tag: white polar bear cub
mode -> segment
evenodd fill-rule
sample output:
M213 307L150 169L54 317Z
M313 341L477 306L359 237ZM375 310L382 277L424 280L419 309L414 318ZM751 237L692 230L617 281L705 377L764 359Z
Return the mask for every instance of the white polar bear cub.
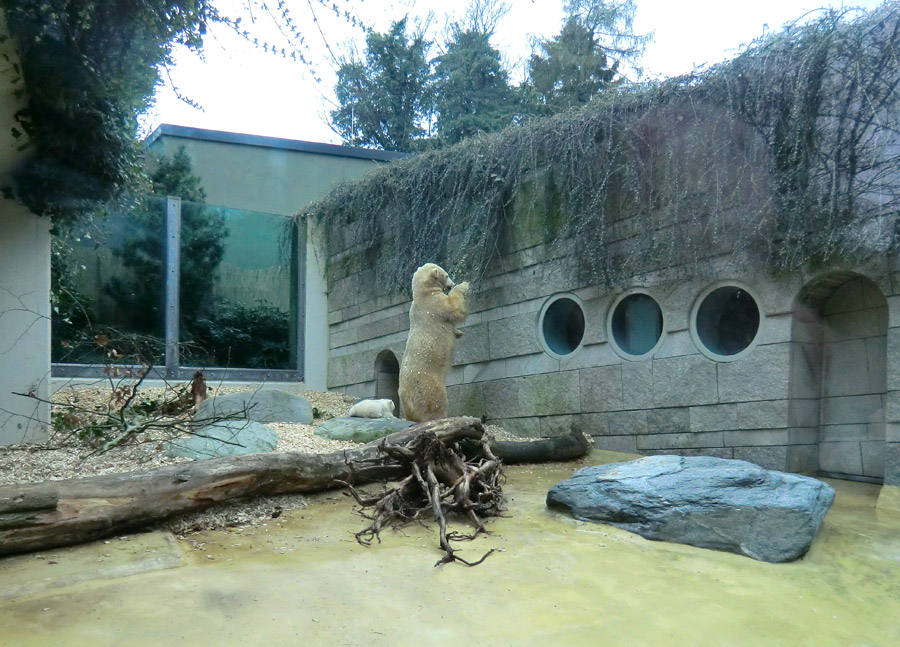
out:
M394 402L390 399L365 399L358 402L351 407L348 415L352 417L371 418L394 418L393 414L395 407Z

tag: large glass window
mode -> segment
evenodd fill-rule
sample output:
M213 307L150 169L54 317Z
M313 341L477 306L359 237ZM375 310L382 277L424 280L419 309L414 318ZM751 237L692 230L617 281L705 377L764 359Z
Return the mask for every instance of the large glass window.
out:
M180 336L182 364L243 368L286 369L290 367L291 256L290 227L293 221L281 216L183 202L181 224Z
M88 225L59 235L59 253L54 266L55 293L60 295L54 322L54 375L65 376L98 374L112 364L150 364L172 377L201 369L228 369L231 377L253 379L297 379L302 368L301 251L306 246L293 218L162 198L140 198L128 212L98 215Z
M62 225L57 229L53 242L52 278L55 298L54 304L52 358L56 363L103 364L113 362L162 364L164 351L165 265L165 240L166 202L164 198L146 197L135 201L131 209L107 213L99 212L74 225Z

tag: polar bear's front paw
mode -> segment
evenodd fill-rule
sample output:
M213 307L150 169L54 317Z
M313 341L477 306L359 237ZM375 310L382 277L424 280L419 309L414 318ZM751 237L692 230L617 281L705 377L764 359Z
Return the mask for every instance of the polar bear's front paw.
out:
M469 291L469 283L467 282L456 284L452 290L452 292L455 292L463 294L467 294Z

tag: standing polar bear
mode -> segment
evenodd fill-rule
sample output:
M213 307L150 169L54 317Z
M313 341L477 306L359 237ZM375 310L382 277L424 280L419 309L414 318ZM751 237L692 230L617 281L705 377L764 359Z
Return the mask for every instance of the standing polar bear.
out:
M467 318L469 305L467 298L469 287L467 282L455 285L445 270L431 262L418 268L412 279L412 305L410 311L410 330L399 373L399 397L404 416L415 423L447 417L448 404L445 383L456 339L462 334L456 327Z

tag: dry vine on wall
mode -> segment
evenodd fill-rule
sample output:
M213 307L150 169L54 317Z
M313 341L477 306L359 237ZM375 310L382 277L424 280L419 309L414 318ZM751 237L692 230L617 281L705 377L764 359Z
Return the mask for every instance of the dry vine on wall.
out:
M897 243L893 225L900 200L900 160L896 142L900 124L900 55L900 7L890 2L869 14L825 10L819 17L758 40L735 59L689 76L609 91L583 109L470 139L454 146L382 167L361 180L343 185L302 214L322 224L327 239L329 279L333 281L367 270L379 291L403 294L414 269L424 261L437 262L453 274L475 279L498 269L511 229L527 226L527 213L538 210L545 242L579 241L573 248L581 280L610 286L647 271L681 267L689 274L703 273L706 261L713 255L764 263L773 274L891 248Z

